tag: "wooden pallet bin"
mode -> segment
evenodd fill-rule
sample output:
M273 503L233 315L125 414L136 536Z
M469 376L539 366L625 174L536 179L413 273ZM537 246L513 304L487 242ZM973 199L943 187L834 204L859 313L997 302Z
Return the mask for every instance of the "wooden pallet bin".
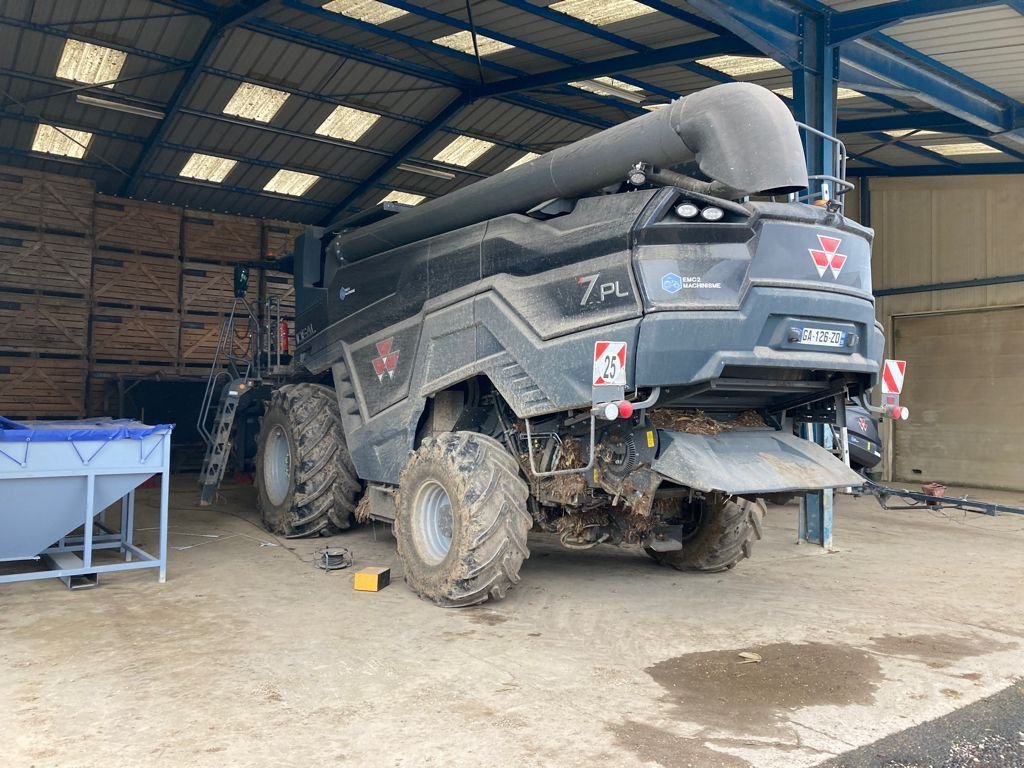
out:
M261 220L220 214L191 212L184 214L184 239L182 247L184 258L188 260L206 260L214 262L258 261L261 253L262 225Z
M91 277L92 244L89 238L0 228L0 289L40 290L65 293L81 298L89 297Z
M95 202L95 240L98 249L142 254L179 256L181 248L182 209L172 206L117 198L97 194Z
M264 225L264 259L279 259L292 253L295 239L305 231L305 225L289 222L273 220L265 220Z
M35 352L69 354L84 357L87 352L89 305L86 299L39 293L26 293L0 291L0 352Z
M92 367L94 371L148 374L163 372L175 372L178 356L180 317L178 313L139 308L111 308L95 307L91 321L92 339Z
M180 369L182 373L193 374L200 370L207 371L215 356L225 318L221 316L203 315L184 315L181 322L180 349ZM231 340L233 354L246 359L250 353L250 340L247 324L244 319L237 320L235 337Z
M86 371L86 359L79 357L53 357L40 354L28 354L21 356L0 354L0 414L14 419L51 418L81 418L84 414Z
M93 181L0 165L0 225L44 231L72 233L87 235L92 233L95 186Z
M179 286L181 263L177 258L146 255L124 254L98 250L93 259L93 300L99 306L131 306L160 309L177 312L179 305Z
M182 264L182 289L181 308L184 313L194 312L224 314L230 313L234 299L234 268L230 266L187 261Z

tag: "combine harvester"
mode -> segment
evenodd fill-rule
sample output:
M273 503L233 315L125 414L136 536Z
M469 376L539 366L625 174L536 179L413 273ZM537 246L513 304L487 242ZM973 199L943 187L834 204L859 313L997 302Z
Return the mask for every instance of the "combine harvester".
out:
M269 392L256 457L259 505L266 528L292 537L328 533L349 527L353 517L393 522L408 584L419 594L444 606L464 606L503 596L518 580L530 530L555 533L567 548L636 543L657 561L681 569L722 572L749 555L761 532L765 498L862 484L861 478L827 450L793 435L797 424L844 425L846 400L861 401L878 380L884 344L871 293L870 231L843 216L845 149L832 138L839 173L813 182L825 192L811 196L799 126L778 96L753 84L725 84L701 92L417 207L382 206L300 236L286 268L295 274L297 342L289 371L269 385L242 380L226 384L223 392Z

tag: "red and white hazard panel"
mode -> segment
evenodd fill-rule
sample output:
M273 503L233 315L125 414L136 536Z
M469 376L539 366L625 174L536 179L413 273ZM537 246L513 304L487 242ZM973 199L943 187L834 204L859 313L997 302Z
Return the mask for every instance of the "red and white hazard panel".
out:
M614 341L597 341L595 345L593 371L593 386L603 385L626 386L626 365L627 343Z
M886 359L883 364L882 377L882 388L883 394L900 394L903 386L906 367L906 361Z

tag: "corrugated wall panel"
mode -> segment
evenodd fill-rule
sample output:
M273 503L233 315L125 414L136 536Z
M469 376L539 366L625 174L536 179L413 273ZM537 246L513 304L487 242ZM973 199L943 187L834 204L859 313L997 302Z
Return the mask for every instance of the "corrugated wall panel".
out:
M872 224L877 232L872 264L875 290L1023 274L1024 268L1024 183L1023 176L968 176L925 178L871 178L870 185ZM876 307L877 317L886 329L886 355L899 354L894 344L894 318L914 315L980 311L1002 307L1024 306L1024 282L1003 284L879 297ZM886 464L892 467L892 433L907 426L889 424ZM908 361L908 382L916 375L912 361ZM915 403L906 401L914 421ZM958 360L948 360L947 365L957 366ZM937 348L934 353L942 355L944 350Z

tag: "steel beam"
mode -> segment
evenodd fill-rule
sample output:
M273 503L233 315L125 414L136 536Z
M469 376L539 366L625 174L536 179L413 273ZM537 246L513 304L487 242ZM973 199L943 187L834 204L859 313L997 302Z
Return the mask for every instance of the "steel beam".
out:
M75 39L120 51L144 58L150 59L174 66L190 64L188 59L182 59L142 49L113 40L93 35L76 29L73 33ZM68 38L71 33L64 29L58 29L48 25L0 15L0 24L64 38Z
M428 40L401 33L383 26L367 23L355 18L325 10L321 7L309 5L299 0L280 0L286 7L303 13L384 37L424 51L430 54L479 66L492 71L514 77L525 75L521 70L484 58L478 62L475 56L440 45ZM608 106L613 106L633 115L641 115L646 112L638 106L615 98L591 93L565 86L561 89L565 94L584 98ZM465 92L470 91L476 86L475 82L464 79L461 90Z
M211 22L189 66L174 92L165 111L165 117L155 128L119 192L122 197L129 197L135 194L143 171L151 161L171 129L175 118L190 97L193 87L202 74L203 69L228 31L259 13L263 8L276 0L240 0L228 7Z
M1024 132L1019 124L1024 108L1008 97L899 42L876 33L868 39L845 42L841 50L844 78L853 81L888 85L892 88L907 90L918 98L950 114L995 133L1001 133L1003 142L1024 147ZM831 45L832 36L828 26L842 14L834 14L830 8L815 0L737 0L728 4L707 0L689 0L690 5L742 38L794 69L801 65L799 19L815 19L826 26L826 45ZM915 12L924 11L910 0L876 7L905 6Z
M1006 0L904 0L833 14L829 39L830 44L835 45L863 36L911 19L1001 4Z
M838 120L838 129L840 133L865 133L875 131L898 130L927 130L971 136L989 136L989 131L943 112L936 112L921 113Z
M265 198L297 205L302 205L324 209L331 209L333 204L322 201L311 199L307 197L293 196L219 183L152 172L144 172L144 178L179 184L184 184L201 187L218 191Z
M81 125L75 125L73 130L79 130L86 131L96 136L139 144L145 143L146 139L135 134L129 134L111 130ZM27 114L22 112L15 112L0 107L0 119L8 119L36 124L43 122L56 124L60 127L70 130L71 126L59 125L68 121L59 120ZM45 153L41 154L37 153L39 157L46 157Z
M590 79L603 75L668 64L728 53L748 54L752 51L745 44L732 42L726 43L718 38L705 40L635 53L532 75L527 75L484 85L476 90L477 96L495 96L546 87L575 80Z
M323 219L322 226L329 226L346 213L349 207L380 182L400 164L404 162L449 121L470 104L472 100L463 94L450 102L445 108L380 166L360 185L335 206Z
M535 16L549 20L561 26L570 28L621 47L639 52L650 52L654 49L578 18L533 3L528 0L504 0L505 4ZM724 45L734 45L736 49L725 52L740 53L751 47L742 40L716 24L683 10L656 0L644 4L657 10L715 34ZM732 82L733 78L718 71L690 62L679 64L682 69L696 73L718 82ZM601 74L615 74L614 69ZM756 49L752 49L750 53L757 53Z
M349 44L341 40L327 39L300 30L294 29L263 19L259 19L247 24L246 28L292 43L298 42L316 49L366 63L423 80L456 89L464 93L472 91L479 84L454 75ZM608 127L614 123L558 106L510 94L502 100L530 110L575 122L600 128Z
M478 24L471 24L467 21L423 7L422 5L401 0L389 0L388 4L411 13L466 31L475 32L481 35L515 47L515 48L571 66L584 63L582 61L557 51L546 48ZM642 88L647 92L671 98L679 95L644 81L624 76L624 81Z
M843 66L896 85L907 87L920 99L948 113L993 132L1003 132L1013 128L1014 111L1009 98L996 93L960 74L947 69L930 59L893 41L886 40L881 42L873 38L842 46Z
M793 109L797 119L830 136L836 135L836 96L838 80L838 48L828 44L828 27L829 17L815 14L801 14L797 21L800 40L798 47L799 65L793 72ZM834 145L810 134L804 135L809 175L836 175ZM809 191L813 194L820 193L829 200L835 191L828 182L820 179L816 185L812 179Z
M723 3L716 0L688 0L688 4L738 37L792 69L799 67L801 62L799 46L801 37L798 21L802 15L795 6L788 3L771 0L738 0L728 3Z
M847 173L851 176L880 176L903 177L913 176L990 175L1024 174L1024 162L993 162L991 163L977 163L955 167L940 165L894 166L886 168L849 168Z

